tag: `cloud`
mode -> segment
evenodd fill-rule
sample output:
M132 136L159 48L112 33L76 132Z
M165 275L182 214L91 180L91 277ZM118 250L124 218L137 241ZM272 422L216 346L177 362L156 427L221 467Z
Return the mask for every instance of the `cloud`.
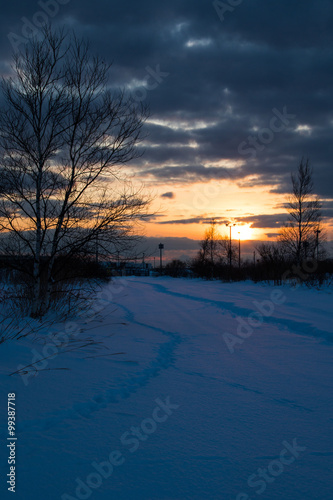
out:
M168 74L155 88L147 91L145 102L150 104L151 119L146 125L147 137L144 156L133 165L143 178L173 184L225 179L231 179L244 187L269 186L272 193L288 193L290 189L290 172L296 169L301 156L309 156L315 171L315 189L321 197L330 197L333 180L332 158L333 154L333 94L331 90L333 45L333 3L326 0L305 0L301 2L256 0L241 3L225 16L222 24L212 4L198 0L171 1L164 3L151 0L120 2L98 1L94 6L87 0L59 5L59 12L52 19L53 24L74 28L77 34L89 36L92 50L112 63L109 85L113 88L141 85L147 74L147 67L155 69L159 65L161 71ZM22 36L23 17L33 24L35 14L42 9L39 3L17 0L2 5L0 24L3 36L0 41L0 70L5 74L12 48L6 34L12 32ZM296 117L268 143L260 142L255 158L240 154L239 145L250 137L260 138L260 132L270 127L274 109L282 110L284 106ZM219 162L225 162L229 168L212 166ZM312 133L304 133L305 125Z
M142 172L144 175L153 177L165 181L174 182L180 181L184 183L189 183L214 179L228 179L231 177L235 177L235 172L230 169L219 167L206 167L202 165L198 165L190 166L186 165L182 166L174 166L170 165L164 167L149 169Z
M274 229L282 227L287 221L288 216L285 212L280 214L268 214L249 216L239 218L235 218L235 221L244 223L249 224L251 228L270 228Z
M269 228L276 229L281 227L287 222L288 214L286 213L279 214L272 214L254 215L242 217L234 217L233 220L236 224L249 224L251 228L255 229L256 228L265 229ZM200 216L191 218L183 219L167 220L158 222L158 224L165 225L181 224L185 225L196 224L212 224L213 217ZM214 217L214 221L219 225L223 225L230 222L229 218L218 217Z
M164 193L160 196L163 198L173 199L175 198L175 194L172 192L168 192Z
M279 233L267 233L265 234L267 238L272 239L276 240L275 239L279 236Z
M194 217L192 218L184 219L180 219L164 221L159 222L159 224L165 225L170 224L172 225L177 224L187 225L192 224L211 224L213 219L213 217ZM219 224L223 224L228 222L228 219L222 219L219 217L214 217L215 222Z

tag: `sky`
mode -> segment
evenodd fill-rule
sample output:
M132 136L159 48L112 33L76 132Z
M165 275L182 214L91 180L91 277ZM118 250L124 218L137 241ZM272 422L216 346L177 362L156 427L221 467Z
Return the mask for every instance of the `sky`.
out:
M322 201L328 240L333 240L333 197L332 193L333 123L333 2L329 0L238 0L216 1L198 0L140 1L72 0L26 1L13 0L1 6L0 71L5 74L13 50L23 45L33 31L46 21L73 29L81 36L89 38L92 50L111 62L110 84L117 88L124 88L139 102L150 105L150 116L145 126L144 155L125 167L126 174L133 176L133 182L142 185L154 198L151 209L152 215L144 228L147 239L147 255L154 256L159 242L164 242L168 257L193 257L212 217L216 219L222 236L230 233L226 223L236 224L232 229L233 240L240 237L247 252L260 240L274 240L286 219L285 201L291 186L290 173L295 171L302 157L309 159L314 171L315 190Z

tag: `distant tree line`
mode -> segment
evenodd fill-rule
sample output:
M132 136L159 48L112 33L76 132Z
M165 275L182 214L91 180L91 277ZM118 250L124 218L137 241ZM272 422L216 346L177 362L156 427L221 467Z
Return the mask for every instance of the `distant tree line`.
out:
M254 281L272 281L276 284L280 284L285 281L300 282L311 284L321 285L332 281L333 269L333 260L326 254L324 246L325 238L325 233L322 223L321 204L319 198L314 194L313 173L308 160L302 159L295 174L291 175L292 188L286 204L286 209L289 216L286 225L282 227L276 242L265 242L257 246L254 259L240 262L238 252L227 237L221 237L218 232L218 225L214 219L206 231L197 255L189 265L192 275L207 279L220 279L226 281L233 281L250 279ZM173 261L166 270L167 274L180 276L186 274L181 262Z

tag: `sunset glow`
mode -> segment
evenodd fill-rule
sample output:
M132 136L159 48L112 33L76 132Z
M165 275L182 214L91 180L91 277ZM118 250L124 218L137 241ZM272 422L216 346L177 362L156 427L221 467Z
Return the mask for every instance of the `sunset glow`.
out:
M253 239L253 231L250 226L251 225L245 225L243 226L236 226L234 232L235 236L239 239L244 240L249 240Z

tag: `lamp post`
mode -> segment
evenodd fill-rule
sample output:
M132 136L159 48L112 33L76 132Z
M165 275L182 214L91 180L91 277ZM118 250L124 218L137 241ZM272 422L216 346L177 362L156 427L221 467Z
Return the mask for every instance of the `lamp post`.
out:
M234 226L237 224L233 223L226 223L226 226L230 228L230 233L229 250L229 264L231 270L232 264L232 236L231 232L232 226Z
M163 244L159 244L160 256L160 271L162 271L162 250L164 249L164 245Z
M238 232L239 238L239 253L238 258L239 256L239 263L238 261L239 267L239 271L241 267L241 245L240 240L241 242L240 237L240 232Z

